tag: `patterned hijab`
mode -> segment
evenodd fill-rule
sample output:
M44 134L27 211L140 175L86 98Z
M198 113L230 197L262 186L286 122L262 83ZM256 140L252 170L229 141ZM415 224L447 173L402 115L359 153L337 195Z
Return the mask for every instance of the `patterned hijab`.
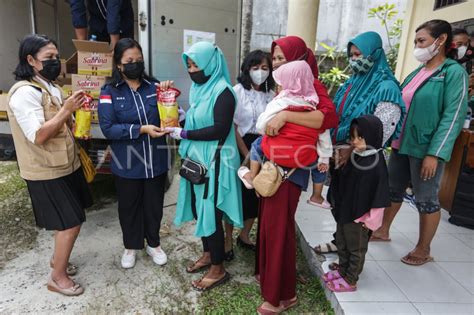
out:
M344 97L347 94L342 112L339 118L339 125L337 129L336 142L344 141L348 139L352 120L361 116L374 113L377 105L381 102L388 102L396 104L401 108L402 116L392 137L392 139L397 137L401 129L405 110L405 106L403 101L399 83L394 76L388 64L382 44L382 40L379 34L375 32L367 32L359 35L349 42L347 48L347 55L350 56L350 49L353 44L360 50L365 58L370 58L374 63L370 70L366 73L356 73L351 76L337 92L334 99L336 106L336 111L339 113ZM350 87L350 93L346 93L349 87Z

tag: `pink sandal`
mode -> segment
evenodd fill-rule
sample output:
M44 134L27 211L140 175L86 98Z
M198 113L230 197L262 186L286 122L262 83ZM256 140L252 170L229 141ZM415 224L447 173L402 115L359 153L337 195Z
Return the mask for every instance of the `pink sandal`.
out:
M338 270L333 270L326 273L322 276L323 281L327 283L328 282L341 278L341 275L340 275Z
M348 292L352 292L357 290L357 286L356 285L352 286L343 278L333 280L325 284L330 291L338 293Z

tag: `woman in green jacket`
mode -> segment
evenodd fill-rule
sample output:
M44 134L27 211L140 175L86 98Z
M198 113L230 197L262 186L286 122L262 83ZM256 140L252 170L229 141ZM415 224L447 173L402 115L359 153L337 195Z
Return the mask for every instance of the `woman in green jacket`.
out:
M440 220L440 205L438 195L444 164L449 161L455 141L461 130L467 107L468 76L466 72L453 58L457 50L452 48L452 31L449 23L442 20L431 20L418 27L416 31L414 57L423 64L408 76L402 85L403 97L408 113L399 139L392 142L393 151L388 164L392 205L385 210L383 224L381 228L373 234L372 240L389 241L389 229L402 204L405 190L411 182L415 194L416 206L420 215L420 232L418 242L414 249L401 259L404 263L411 265L422 265L434 259L430 255L430 246Z

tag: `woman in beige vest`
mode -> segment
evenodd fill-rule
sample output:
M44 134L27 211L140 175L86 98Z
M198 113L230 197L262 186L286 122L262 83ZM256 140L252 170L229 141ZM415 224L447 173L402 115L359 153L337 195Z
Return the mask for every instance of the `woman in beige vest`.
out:
M16 151L20 174L27 184L37 225L42 228L55 231L55 241L54 252L50 262L52 272L47 285L48 289L65 295L74 296L82 294L85 289L68 277L77 273L77 267L69 263L69 257L85 217L84 209L92 205L92 198L80 164L78 153L70 127L73 112L81 107L84 101L83 92L76 92L63 102L60 88L52 83L60 73L60 65L56 43L44 35L28 35L21 41L19 53L19 63L14 73L17 82L10 90L7 110Z

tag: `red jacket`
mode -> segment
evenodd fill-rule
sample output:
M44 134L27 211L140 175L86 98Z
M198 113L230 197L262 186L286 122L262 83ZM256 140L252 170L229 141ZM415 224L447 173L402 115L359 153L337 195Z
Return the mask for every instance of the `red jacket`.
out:
M335 106L334 104L328 95L326 88L318 79L315 79L314 86L319 98L318 110L324 114L324 119L323 124L320 129L325 130L335 128L337 127L339 121L336 112Z

